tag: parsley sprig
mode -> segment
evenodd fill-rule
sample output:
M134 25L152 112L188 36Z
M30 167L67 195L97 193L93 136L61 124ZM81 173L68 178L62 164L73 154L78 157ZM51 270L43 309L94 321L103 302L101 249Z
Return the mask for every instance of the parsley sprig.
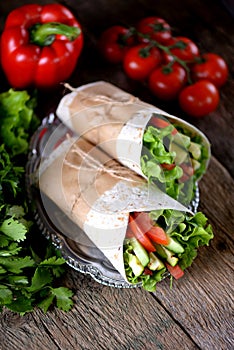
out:
M55 305L60 309L66 311L70 310L73 304L71 290L62 286L58 286L59 280L65 270L65 261L55 249L50 242L46 241L38 251L34 248L33 241L37 229L30 218L24 187L25 163L27 159L23 156L27 151L29 138L36 124L36 117L34 113L35 98L31 98L26 91L17 91L11 90L0 94L0 121L1 125L0 132L0 312L5 307L22 315L39 307L46 313L51 305ZM42 237L36 238L42 241Z

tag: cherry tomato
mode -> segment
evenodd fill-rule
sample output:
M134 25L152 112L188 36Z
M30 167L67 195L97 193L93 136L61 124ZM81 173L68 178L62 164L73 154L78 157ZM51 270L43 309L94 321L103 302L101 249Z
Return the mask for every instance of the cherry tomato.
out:
M101 53L105 59L112 63L118 63L122 62L124 56L129 47L134 44L134 39L128 29L124 27L119 25L116 25L109 28L103 32L99 40L98 46Z
M124 70L129 77L135 80L143 80L147 78L153 69L157 67L161 61L161 56L160 51L156 48L150 48L144 44L138 44L128 50L124 57L123 66Z
M164 51L162 53L162 60L164 64L167 64L173 61L175 61L174 57L172 57L174 56Z
M149 87L152 93L159 98L165 100L171 100L176 98L186 82L186 73L185 69L178 64L174 63L170 68L166 67L166 66L155 69L150 75L149 80Z
M193 61L195 57L199 56L199 50L195 43L191 40L189 38L183 37L174 37L169 41L168 46L170 46L170 48L171 54L177 57L182 60L189 62Z
M201 56L201 62L199 62L195 64L191 67L192 77L195 81L202 80L206 79L213 83L216 87L220 87L227 81L228 73L228 68L226 63L223 58L216 54L212 53L206 53Z
M202 80L184 88L181 92L179 96L179 102L182 109L187 113L192 116L197 117L201 117L206 115L214 111L217 107L219 103L219 93L217 89L214 84L213 84L207 80Z
M156 251L156 249L150 240L144 233L137 223L136 224L136 220L130 215L129 220L129 226L135 237L142 245L148 252L152 252Z
M179 265L174 266L174 267L170 265L167 263L165 263L167 268L170 273L175 279L179 279L180 278L184 275L184 271L181 269Z
M171 29L169 25L164 19L153 16L152 16L141 19L136 26L138 32L145 35L145 37L139 35L139 40L142 42L149 42L150 38L162 44L166 44L169 40L171 37Z

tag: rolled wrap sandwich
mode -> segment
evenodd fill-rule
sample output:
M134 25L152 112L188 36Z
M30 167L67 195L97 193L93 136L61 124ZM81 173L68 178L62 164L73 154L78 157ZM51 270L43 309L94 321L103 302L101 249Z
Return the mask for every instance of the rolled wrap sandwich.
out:
M63 97L59 104L56 113L60 120L75 132L101 148L121 163L155 184L172 197L187 206L194 196L195 185L205 172L210 158L210 145L205 135L199 130L190 124L134 97L113 85L105 82L100 81L77 88Z
M86 140L81 138L67 137L54 149L47 145L49 150L43 158L38 171L38 182L46 211L49 217L52 209L46 198L56 204L89 238L104 254L123 277L129 284L141 283L146 290L155 291L156 283L162 279L164 275L168 270L176 279L182 275L185 268L191 264L200 245L208 244L212 236L212 231L205 217L202 213L193 214L184 206L167 195L155 186L151 186L144 178L128 168L123 166L104 152ZM73 239L79 243L79 229L73 233Z

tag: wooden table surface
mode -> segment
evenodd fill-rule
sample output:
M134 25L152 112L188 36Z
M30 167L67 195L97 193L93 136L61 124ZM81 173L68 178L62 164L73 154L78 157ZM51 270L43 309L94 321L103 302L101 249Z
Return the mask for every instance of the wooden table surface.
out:
M156 293L152 294L140 289L119 289L105 286L96 282L90 277L68 268L63 283L75 291L73 310L67 313L54 309L45 314L39 310L21 317L9 311L3 311L0 321L0 349L5 350L28 349L44 350L99 349L123 350L132 349L141 350L145 349L176 350L187 349L222 350L234 349L233 324L234 286L233 282L234 218L233 210L234 198L234 87L233 79L234 55L234 35L233 17L220 0L183 0L179 1L167 0L94 0L67 0L59 2L70 7L83 26L85 38L85 46L77 68L69 82L74 86L97 80L106 80L163 109L187 120L205 132L211 141L213 155L207 173L200 182L200 208L207 216L213 227L215 236L210 245L199 250L198 256L183 278L175 282L170 290L169 281L165 280L159 284ZM189 118L181 111L176 103L165 103L156 99L140 84L127 79L120 66L115 67L104 62L97 52L96 41L101 31L111 25L118 24L134 25L138 19L151 14L165 18L173 26L174 35L187 36L195 41L203 52L215 52L224 57L230 68L229 80L221 90L221 101L219 107L215 112L200 120ZM2 30L6 15L14 8L33 1L23 0L0 1L0 25ZM41 107L42 114L51 106L58 102L58 96L52 93ZM53 1L36 1L42 4Z

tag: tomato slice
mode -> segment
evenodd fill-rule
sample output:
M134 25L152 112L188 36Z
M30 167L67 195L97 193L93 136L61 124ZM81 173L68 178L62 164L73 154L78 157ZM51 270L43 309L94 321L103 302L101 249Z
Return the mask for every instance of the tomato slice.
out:
M145 267L144 270L143 274L146 275L153 275L153 271L148 268L149 267Z
M153 117L152 119L151 117L150 123L154 126L158 128L164 128L172 124L170 124L170 123L163 119L155 117ZM171 134L174 135L178 133L178 131L174 128Z
M140 226L141 229L143 234L144 234L153 227L153 220L152 220L147 212L135 212L134 211L133 216L135 220L137 225Z
M176 279L178 279L182 277L184 274L184 272L177 263L176 267L175 265L174 267L170 265L167 263L166 262L166 266L171 275Z
M147 231L146 235L154 242L158 244L166 245L169 244L169 239L166 233L161 227L157 226L153 226L149 231Z
M169 243L169 239L165 232L161 227L152 225L154 224L147 212L139 212L133 214L137 226L141 229L142 233L146 235L150 240L156 243L166 245Z
M185 173L178 179L179 184L180 183L183 183L189 180L190 178L190 176Z
M181 164L180 165L180 166L183 170L183 174L179 180L180 183L185 182L189 180L194 174L194 170L192 166L189 164L183 163Z
M161 165L163 169L168 170L173 170L175 168L176 164L173 163L173 164L162 163Z
M130 239L131 238L135 237L134 236L133 232L132 231L128 225L125 237Z
M156 249L153 244L150 240L144 233L144 232L137 223L135 219L130 214L129 221L129 226L135 237L142 245L148 252L155 252L156 250Z
M184 173L185 173L189 176L193 176L194 174L194 170L192 166L192 165L184 163L183 163L179 165L181 166L180 167L183 169Z

